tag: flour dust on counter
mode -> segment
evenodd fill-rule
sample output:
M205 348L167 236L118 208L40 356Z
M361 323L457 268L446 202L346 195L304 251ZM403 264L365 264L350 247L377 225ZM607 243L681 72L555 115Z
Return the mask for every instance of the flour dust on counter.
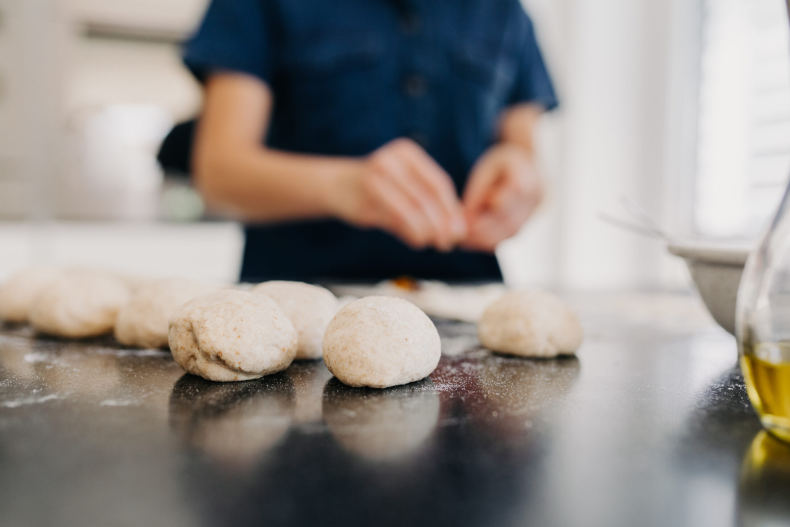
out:
M99 338L76 341L39 337L33 338L14 327L4 327L0 336L0 350L4 351L0 366L2 381L0 385L0 407L11 409L34 405L43 411L76 403L85 404L98 408L129 407L147 407L155 400L162 383L171 380L182 372L168 353L158 350L136 350L120 348L109 339ZM129 373L130 367L135 374Z

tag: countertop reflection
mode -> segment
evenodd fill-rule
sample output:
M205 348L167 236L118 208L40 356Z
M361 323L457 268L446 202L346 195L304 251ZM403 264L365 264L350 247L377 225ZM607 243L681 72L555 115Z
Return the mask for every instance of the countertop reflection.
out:
M297 362L285 372L252 382L216 384L183 373L166 352L117 348L109 339L78 342L33 339L26 328L2 328L0 340L0 510L6 525L141 525L225 525L255 522L270 525L667 525L730 525L790 521L786 497L790 478L790 448L763 434L745 396L733 339L710 325L650 325L616 303L592 300L579 303L589 336L577 359L527 360L495 356L478 347L473 326L439 321L445 355L429 380L384 390L349 388L334 379L321 362Z

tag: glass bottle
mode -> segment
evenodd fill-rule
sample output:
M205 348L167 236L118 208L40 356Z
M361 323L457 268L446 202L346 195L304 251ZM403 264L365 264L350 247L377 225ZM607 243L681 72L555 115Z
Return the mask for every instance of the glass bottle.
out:
M759 416L763 426L773 435L790 443L790 196L790 185L784 195L774 218L759 245L748 258L741 281L738 296L736 329L741 365L749 398Z

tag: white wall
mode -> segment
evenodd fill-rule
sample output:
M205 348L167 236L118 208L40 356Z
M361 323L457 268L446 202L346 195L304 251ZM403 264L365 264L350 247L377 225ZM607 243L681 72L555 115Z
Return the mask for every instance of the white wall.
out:
M677 227L666 219L680 214L686 203L674 196L686 192L681 180L689 175L668 171L671 151L680 134L672 128L677 124L669 119L676 102L671 99L672 76L676 72L674 48L679 37L670 30L677 15L674 2L657 2L649 0L533 0L526 2L536 24L548 60L557 83L562 106L560 111L546 119L540 134L541 165L551 184L550 195L542 216L499 252L509 281L516 284L541 283L562 287L592 289L636 287L649 288L686 282L681 264L666 256L662 242L625 233L598 219L599 210L625 215L617 203L622 195L637 203L660 224ZM693 57L694 49L685 49Z
M57 128L61 115L60 97L52 93L55 88L62 85L62 49L59 45L67 30L53 13L57 13L57 0L40 0L33 2L14 0L0 0L0 12L2 20L0 27L0 217L24 214L39 216L46 212L51 197L45 182L40 176L56 169L55 159L50 154L57 150L56 140Z
M145 0L123 1L101 0L61 0L61 2L74 18L111 26L121 25L132 28L136 27L148 31L153 30L175 34L182 34L191 30L197 23L209 0Z

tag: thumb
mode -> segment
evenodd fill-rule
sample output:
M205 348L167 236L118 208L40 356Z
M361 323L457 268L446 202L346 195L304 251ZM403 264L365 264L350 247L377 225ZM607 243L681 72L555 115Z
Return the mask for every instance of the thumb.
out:
M499 176L498 164L492 159L484 156L473 167L463 194L463 206L467 214L474 214L484 207L489 198L489 194L494 187Z

